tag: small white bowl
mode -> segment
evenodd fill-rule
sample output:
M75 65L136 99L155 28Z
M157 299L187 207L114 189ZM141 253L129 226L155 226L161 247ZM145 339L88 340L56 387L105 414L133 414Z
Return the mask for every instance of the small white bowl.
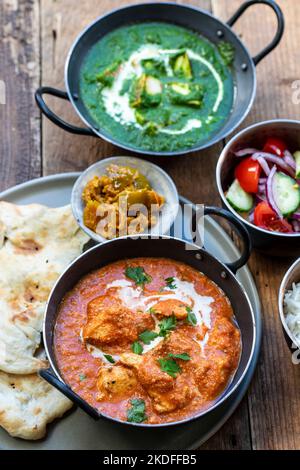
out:
M83 220L84 203L82 199L82 192L87 183L95 176L101 176L105 174L107 168L110 164L114 164L122 166L128 166L136 169L147 178L152 188L159 194L165 198L165 203L161 210L159 219L156 225L151 228L151 234L156 235L163 235L167 233L172 225L177 215L179 204L179 199L177 190L173 181L167 173L155 164L142 159L126 156L117 156L102 160L88 167L80 176L75 183L72 191L71 200L71 204L74 216L77 222L82 229L90 238L99 243L106 241L108 240L94 232L84 225Z
M279 289L278 306L279 310L280 318L284 332L286 341L292 352L294 351L293 344L297 345L300 349L300 345L290 330L287 324L285 315L284 310L284 297L287 291L292 288L292 284L300 282L300 256L290 267L286 273L282 281Z

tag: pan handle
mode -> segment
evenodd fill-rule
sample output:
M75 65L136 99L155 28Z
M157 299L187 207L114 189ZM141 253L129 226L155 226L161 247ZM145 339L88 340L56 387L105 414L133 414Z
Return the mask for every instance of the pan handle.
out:
M222 208L216 207L204 206L204 215L216 215L225 218L230 224L234 226L235 230L243 241L243 250L241 255L239 259L231 263L223 263L236 275L237 270L246 264L249 258L251 253L252 245L250 237L248 232L243 223L238 220L235 216L228 211Z
M41 377L57 389L62 393L68 398L81 408L93 418L97 421L100 417L100 415L96 409L91 406L84 400L78 395L72 391L70 387L56 377L51 368L46 369L41 369L39 372L40 377Z
M256 65L277 46L281 39L283 34L284 28L284 17L282 11L278 5L272 0L249 0L242 4L231 18L226 22L231 28L244 12L251 6L257 4L265 4L269 6L275 12L277 19L277 30L275 35L271 43L267 46L259 53L252 59L255 65Z
M45 102L43 96L45 94L51 95L65 100L69 100L68 94L64 91L59 90L51 87L44 86L37 89L35 93L35 99L38 106L44 115L51 121L58 126L67 131L74 134L84 135L91 136L95 136L95 133L91 129L87 128L81 128L70 124L65 121L55 114L48 106Z

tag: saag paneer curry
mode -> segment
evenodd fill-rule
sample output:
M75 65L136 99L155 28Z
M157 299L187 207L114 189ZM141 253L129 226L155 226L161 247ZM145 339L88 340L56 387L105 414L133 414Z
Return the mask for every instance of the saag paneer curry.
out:
M95 123L104 132L121 142L136 148L155 151L173 151L190 148L208 139L224 125L232 108L234 89L231 68L234 57L234 52L231 44L221 41L217 47L200 35L185 28L166 23L150 22L121 27L108 34L92 47L81 69L80 92L83 101Z
M135 258L112 263L85 276L66 296L60 306L55 331L54 341L57 363L64 379L76 393L101 412L124 421L153 424L177 421L191 416L211 406L229 384L238 366L241 349L240 332L235 322L231 305L223 291L207 277L186 264L165 258Z

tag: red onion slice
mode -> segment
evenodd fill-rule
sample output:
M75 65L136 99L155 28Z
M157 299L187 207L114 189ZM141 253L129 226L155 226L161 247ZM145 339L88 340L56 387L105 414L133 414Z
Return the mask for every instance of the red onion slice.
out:
M293 168L294 172L296 171L296 164L295 160L292 155L288 150L285 150L284 153L284 157L283 157L285 162L292 168Z
M260 194L264 193L266 188L266 184L264 182L263 184L259 184L258 187L258 193Z
M260 159L276 164L278 168L287 173L292 177L294 178L295 176L295 172L293 168L288 164L287 164L283 158L275 156L269 153L263 152L258 152L252 155L252 159L257 160L261 165Z
M258 187L258 192L256 194L256 198L258 201L259 202L265 201L267 200L266 193L266 187L267 177L266 180L264 183L260 183Z
M259 184L258 186L258 190L256 194L256 197L262 199L262 200L266 200L266 182L262 184ZM267 179L266 180L267 182Z
M241 149L235 152L233 152L235 156L239 157L243 157L249 155L251 155L257 152L260 152L256 149L252 148L244 148L246 149Z
M295 212L292 216L293 219L298 220L300 221L300 212Z
M256 203L259 204L261 202L265 202L266 200L265 194L256 194Z
M300 221L296 220L294 220L291 222L294 232L299 233L300 231Z
M271 207L281 220L283 217L275 201L274 196L273 188L274 182L274 178L277 169L275 165L274 165L269 174L266 185L266 194L268 202Z
M257 160L265 174L268 176L270 174L270 170L267 162L264 158L260 157L258 157L254 159Z
M250 223L254 223L254 211L253 211L248 215L248 219Z

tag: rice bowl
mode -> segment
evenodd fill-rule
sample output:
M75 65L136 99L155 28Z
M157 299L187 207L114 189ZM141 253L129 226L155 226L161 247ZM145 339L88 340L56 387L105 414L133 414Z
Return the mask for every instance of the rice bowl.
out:
M284 312L286 320L287 325L289 329L294 337L298 346L300 346L300 282L292 284L292 288L285 293L284 300Z
M286 341L291 351L295 353L295 349L300 349L300 258L297 258L287 271L281 283L279 290L279 294L278 305L280 317L285 336Z

